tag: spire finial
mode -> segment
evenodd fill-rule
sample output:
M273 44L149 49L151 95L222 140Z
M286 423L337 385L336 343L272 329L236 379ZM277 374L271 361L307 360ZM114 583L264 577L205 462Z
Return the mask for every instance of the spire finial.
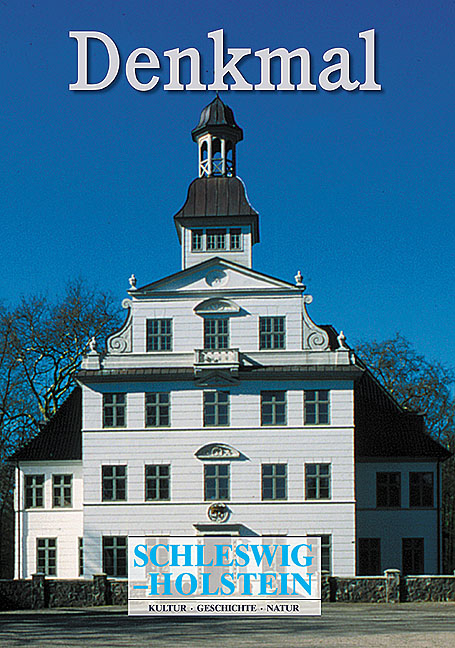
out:
M295 278L296 286L301 289L305 291L306 287L303 283L303 277L300 270L298 270L298 271L294 278Z
M128 290L137 290L137 285L136 287L137 281L137 280L134 274L132 274L129 279L130 289Z

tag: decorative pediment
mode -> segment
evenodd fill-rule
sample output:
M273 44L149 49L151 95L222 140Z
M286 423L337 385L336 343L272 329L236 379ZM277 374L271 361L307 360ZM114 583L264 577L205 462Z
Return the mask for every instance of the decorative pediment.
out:
M201 460L226 460L239 459L241 456L240 452L231 446L221 443L211 443L213 444L208 444L200 448L195 454L196 457Z
M167 293L192 291L196 290L207 291L224 289L231 290L263 291L273 290L277 292L284 291L300 291L295 285L259 272L245 266L224 259L216 258L208 260L142 287L130 292L134 299L140 299L154 293Z
M212 370L195 368L195 384L202 386L207 386L218 387L229 386L233 384L238 384L239 380L237 376L233 372L228 369L216 369Z
M226 314L235 314L240 312L240 306L231 300L227 299L222 299L213 298L203 301L194 308L194 312L199 315Z

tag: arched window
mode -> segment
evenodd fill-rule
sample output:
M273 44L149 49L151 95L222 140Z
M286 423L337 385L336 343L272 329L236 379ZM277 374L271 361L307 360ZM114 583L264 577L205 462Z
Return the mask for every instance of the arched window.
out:
M212 174L216 176L223 175L223 168L222 149L221 140L217 138L213 138L212 143Z
M200 176L206 175L207 176L209 171L208 166L208 144L206 139L200 146Z
M233 159L233 145L232 143L229 139L226 143L226 173L228 176L232 176L234 171L233 166L234 166Z

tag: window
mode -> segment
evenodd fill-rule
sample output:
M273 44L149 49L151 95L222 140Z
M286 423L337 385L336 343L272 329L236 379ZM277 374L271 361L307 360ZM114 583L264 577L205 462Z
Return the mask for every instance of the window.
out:
M37 542L36 571L47 576L57 576L57 542L56 538L37 538Z
M122 393L108 393L103 395L103 427L124 427L126 423L126 394Z
M411 472L409 475L409 507L433 507L433 473L429 472Z
M44 474L40 474L36 475L25 475L25 508L38 508L44 506Z
M379 508L401 507L401 474L398 472L378 472L376 475L376 506Z
M226 249L226 230L222 229L215 229L211 230L207 230L206 232L207 250L222 250Z
M321 535L317 534L311 534L311 537L319 537L321 540L321 571L324 571L330 574L332 573L332 557L331 534L325 534Z
M146 348L147 352L154 351L172 351L172 319L147 319L147 331Z
M329 424L329 407L330 399L328 390L304 390L304 422L308 425L314 425Z
M358 575L379 575L381 572L381 563L380 538L359 538L358 543Z
M259 317L259 349L285 349L285 317Z
M261 425L286 425L286 391L261 391Z
M192 230L192 251L202 251L203 249L203 230Z
M230 232L230 249L234 251L241 250L242 248L241 229L239 228L231 228L229 234Z
M62 475L53 475L53 507L72 507L72 474L64 474Z
M306 486L305 493L305 499L330 499L331 495L330 490L330 483L331 479L330 472L330 464L305 464L305 482Z
M413 574L424 574L424 538L402 538L402 570L404 575Z
M228 318L204 318L204 349L225 349L229 347L229 322Z
M262 464L262 500L283 500L287 499L287 464Z
M208 391L204 393L204 426L225 426L229 425L229 393L222 391Z
M83 538L79 536L78 541L78 570L79 576L83 576L84 572L84 568L83 547Z
M204 467L204 499L207 501L218 500L229 500L229 478L230 468L229 464L206 464Z
M110 465L106 466L102 466L102 501L123 501L127 499L126 495L127 481L127 469L126 465Z
M103 546L103 571L107 576L116 577L127 577L127 536L103 536L102 540Z
M170 425L170 394L164 392L147 393L145 396L145 401L146 409L145 407L146 418L145 423L146 427L165 427Z
M170 500L170 465L145 465L145 499L149 501Z

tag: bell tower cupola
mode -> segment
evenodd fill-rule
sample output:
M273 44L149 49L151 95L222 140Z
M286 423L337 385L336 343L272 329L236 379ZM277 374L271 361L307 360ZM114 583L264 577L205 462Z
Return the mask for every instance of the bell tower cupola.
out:
M198 147L198 177L210 177L214 176L231 177L236 176L236 144L243 139L242 129L236 124L233 112L217 95L213 101L203 109L198 125L192 131L192 136Z
M182 251L182 270L214 258L221 258L252 268L252 248L259 240L259 216L249 202L246 193L245 185L236 173L236 144L243 139L243 131L236 123L232 109L223 103L218 94L213 101L203 109L197 126L190 132L198 148L198 176L190 183L186 200L174 219Z

